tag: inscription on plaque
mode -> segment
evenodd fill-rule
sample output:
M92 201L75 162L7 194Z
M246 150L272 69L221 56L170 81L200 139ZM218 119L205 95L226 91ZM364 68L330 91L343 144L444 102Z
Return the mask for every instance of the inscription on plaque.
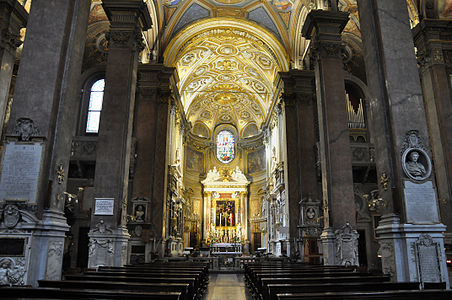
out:
M113 215L114 209L114 199L112 198L96 198L95 201L95 215Z
M438 258L437 250L435 244L428 246L419 245L418 247L419 265L419 269L422 282L441 282L440 269Z
M40 170L43 146L39 143L29 144L24 144L11 142L11 143L6 144L2 165L2 172L0 180L0 201L7 199L14 200L25 200L31 203L36 203L38 181Z
M21 238L0 238L0 256L23 256L25 252L25 239Z
M417 224L430 224L439 222L439 217L435 192L431 180L420 184L409 181L405 181L404 197L407 216L407 222Z

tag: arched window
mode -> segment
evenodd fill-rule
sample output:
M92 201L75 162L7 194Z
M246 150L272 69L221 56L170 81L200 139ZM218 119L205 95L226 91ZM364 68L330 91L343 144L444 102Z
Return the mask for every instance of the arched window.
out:
M235 140L234 136L231 131L225 130L223 130L218 133L216 141L217 145L217 158L223 163L228 163L230 162L234 159L235 155L234 151L235 149Z
M95 81L91 88L88 109L86 122L86 126L85 133L98 133L99 129L100 117L102 106L104 91L105 82L104 79L100 79Z

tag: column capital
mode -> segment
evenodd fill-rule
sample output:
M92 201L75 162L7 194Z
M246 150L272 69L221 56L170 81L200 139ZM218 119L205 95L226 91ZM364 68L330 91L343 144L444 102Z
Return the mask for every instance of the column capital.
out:
M320 10L312 10L307 16L304 25L302 29L302 36L307 39L311 39L329 41L337 41L337 35L340 41L340 35L345 27L349 20L349 13L343 12L339 12Z
M284 84L284 92L282 96L282 100L286 106L295 105L299 101L306 103L311 102L315 94L315 75L313 71L299 70L294 69L287 72L280 72L280 76Z
M448 34L452 29L452 21L448 20L440 20L424 19L415 27L412 30L414 40L417 51L416 55L418 63L422 68L429 67L433 65L441 65L445 64L443 44L449 38L444 36L444 34Z
M112 28L115 27L129 27L134 28L137 26L142 30L147 30L151 28L152 22L148 8L145 2L141 0L103 0L102 5L111 23Z
M139 67L138 76L138 93L146 99L155 99L161 102L168 103L169 98L172 93L172 82L171 77L177 76L175 72L175 68L171 67L167 67L161 64L150 64L148 65L143 65Z
M341 38L341 34L349 19L349 14L344 12L338 12L319 10L313 10L307 15L305 23L302 29L302 35L307 39L312 40L311 53L315 60L317 60L321 57L326 58L335 58L342 59L343 45Z

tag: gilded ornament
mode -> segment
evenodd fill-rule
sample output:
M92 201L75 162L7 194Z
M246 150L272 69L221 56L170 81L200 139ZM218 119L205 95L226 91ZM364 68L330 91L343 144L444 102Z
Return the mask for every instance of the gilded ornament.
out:
M383 172L380 177L380 183L382 186L385 192L386 190L387 192L389 182L389 178L386 173L387 172Z
M64 182L65 172L64 168L63 163L61 163L57 165L56 172L58 184L62 184Z

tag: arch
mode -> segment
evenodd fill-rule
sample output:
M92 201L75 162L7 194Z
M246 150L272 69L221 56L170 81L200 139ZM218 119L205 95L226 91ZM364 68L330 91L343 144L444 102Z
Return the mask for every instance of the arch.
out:
M243 20L224 17L219 17L217 18L205 19L188 26L173 38L164 51L164 64L168 66L173 66L179 57L178 55L190 42L194 38L206 32L217 29L222 28L228 29L232 31L237 30L245 32L255 39L257 43L262 43L277 61L282 72L287 72L289 69L289 62L288 55L284 47L274 35L273 33L253 22Z
M210 139L210 131L206 125L203 122L199 121L195 123L193 127L193 134L206 139Z
M275 101L278 88L275 83L279 82L279 72L289 70L289 61L287 53L284 47L272 33L250 21L222 17L200 21L187 27L173 38L164 53L164 65L175 67L178 73L179 80L178 85L179 93L187 120L193 124L198 121L204 122L212 132L217 124L226 123L233 124L240 133L249 122L255 122L259 128L262 124Z

